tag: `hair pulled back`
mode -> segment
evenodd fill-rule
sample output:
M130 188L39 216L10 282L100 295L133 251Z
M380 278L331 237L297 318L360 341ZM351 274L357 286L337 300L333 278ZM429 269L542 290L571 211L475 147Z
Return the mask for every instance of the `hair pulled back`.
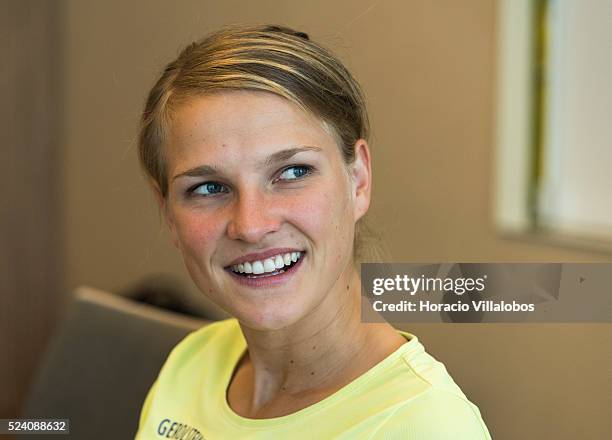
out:
M359 138L367 140L369 129L368 118L363 95L357 82L339 60L327 50L309 39L308 35L285 27L272 25L232 25L223 28L184 48L176 59L168 64L149 93L141 119L138 143L139 160L146 174L158 187L163 197L167 197L168 181L164 150L172 120L173 112L181 104L192 98L218 92L234 90L263 91L273 93L290 101L319 118L332 132L338 142L345 164L351 164L355 157L354 145Z

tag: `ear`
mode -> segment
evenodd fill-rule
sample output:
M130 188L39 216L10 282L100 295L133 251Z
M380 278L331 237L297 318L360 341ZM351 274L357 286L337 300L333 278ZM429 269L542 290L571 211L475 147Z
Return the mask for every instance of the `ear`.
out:
M367 142L363 139L359 139L355 144L355 160L351 166L352 172L353 188L354 210L354 219L356 221L363 217L369 208L371 195L372 176L370 154L369 148Z
M157 182L151 181L151 185L161 214L170 232L174 246L179 250L179 243L178 236L176 230L174 221L172 217L171 212L168 206L168 202L167 197L164 197L160 188Z

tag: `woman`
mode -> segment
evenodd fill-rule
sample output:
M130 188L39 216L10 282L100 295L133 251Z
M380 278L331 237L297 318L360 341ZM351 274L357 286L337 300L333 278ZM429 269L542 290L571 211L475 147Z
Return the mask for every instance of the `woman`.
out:
M416 337L385 324L360 323L360 282L354 259L356 226L370 204L371 174L367 116L363 97L355 80L337 59L300 32L277 26L230 26L189 46L168 66L151 91L143 115L139 145L140 157L176 245L197 288L235 318L212 324L189 335L172 351L147 397L141 415L137 439L177 438L184 439L332 439L490 439L477 407L468 401L441 364L426 353Z

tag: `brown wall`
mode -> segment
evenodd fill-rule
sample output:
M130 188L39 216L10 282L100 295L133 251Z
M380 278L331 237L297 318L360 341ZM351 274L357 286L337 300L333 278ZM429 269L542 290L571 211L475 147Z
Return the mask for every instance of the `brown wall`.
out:
M83 283L110 290L121 289L148 273L165 272L188 278L157 217L155 205L139 173L135 153L136 125L146 92L160 69L183 45L228 22L273 22L286 24L308 32L312 38L334 49L352 70L367 92L372 121L375 182L371 223L387 244L395 261L612 261L612 256L502 239L491 224L494 144L495 1L480 0L293 1L131 1L88 2L64 0L66 66L63 160L65 285L67 290ZM409 327L448 368L471 399L477 403L495 439L538 438L605 438L612 426L604 411L612 407L609 344L611 325L499 325L422 325Z
M59 172L58 113L61 102L59 82L61 50L59 42L59 14L51 3L32 0L0 2L0 140L0 418L14 417L17 413L22 394L42 355L42 351L54 326L61 308L60 281L62 271L60 207L58 189Z

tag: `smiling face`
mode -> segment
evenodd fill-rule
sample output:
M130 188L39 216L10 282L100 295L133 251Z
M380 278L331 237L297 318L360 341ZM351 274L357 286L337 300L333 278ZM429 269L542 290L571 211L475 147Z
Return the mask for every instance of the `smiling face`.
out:
M356 143L356 161L347 167L335 139L320 121L283 98L264 92L232 91L195 98L182 105L173 115L172 129L164 152L168 171L168 193L165 199L158 195L176 245L181 252L186 266L197 287L213 301L248 327L256 329L280 329L327 310L338 308L345 299L347 282L354 273L352 258L355 223L368 210L370 194L370 164L367 144L362 139Z

